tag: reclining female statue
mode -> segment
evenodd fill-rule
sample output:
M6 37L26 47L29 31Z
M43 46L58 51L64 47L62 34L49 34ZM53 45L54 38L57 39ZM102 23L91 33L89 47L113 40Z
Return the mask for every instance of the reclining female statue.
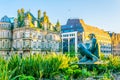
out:
M78 53L82 55L82 59L80 59L80 62L89 62L87 63L91 62L93 63L96 62L99 58L99 53L97 40L94 34L93 33L89 34L89 37L88 35L89 39L85 44L81 43L78 44Z

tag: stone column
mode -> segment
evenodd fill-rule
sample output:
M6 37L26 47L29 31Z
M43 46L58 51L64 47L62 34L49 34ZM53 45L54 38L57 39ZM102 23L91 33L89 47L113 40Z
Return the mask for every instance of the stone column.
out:
M78 39L77 41L78 37L77 39L77 33L75 33L75 51L77 54L77 43Z
M70 38L68 38L68 52L70 52Z
M62 54L63 52L63 34L62 36Z

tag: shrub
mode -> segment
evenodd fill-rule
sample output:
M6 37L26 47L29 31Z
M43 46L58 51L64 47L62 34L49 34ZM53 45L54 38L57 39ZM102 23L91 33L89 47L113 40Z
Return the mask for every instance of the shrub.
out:
M0 56L0 80L13 80L13 78L12 77L16 70L16 69L15 67L12 71L8 69L8 62L2 58Z
M8 62L8 69L12 71L13 70L16 68L16 70L12 77L14 77L20 75L32 76L36 78L36 79L41 78L52 78L57 75L61 73L60 70L64 69L69 67L69 63L74 60L76 60L76 58L74 59L75 58L71 58L63 54L58 54L52 53L50 54L44 55L40 54L32 55L21 58L17 55L12 56Z
M109 63L108 69L114 72L120 72L120 56L116 56L110 55L109 57L109 61L108 65Z
M59 54L52 53L48 54L39 54L26 56L22 58L17 55L13 55L9 60L6 60L0 57L0 80L18 80L22 79L27 80L50 79L63 79L67 80L74 79L81 79L91 77L91 76L94 77L99 75L104 77L104 79L109 79L112 72L120 72L120 57L116 56L109 55L109 56L105 58L103 57L101 58L103 62L107 62L108 63L89 65L90 64L79 65L75 63L79 61L79 60L77 56L71 56L63 54Z

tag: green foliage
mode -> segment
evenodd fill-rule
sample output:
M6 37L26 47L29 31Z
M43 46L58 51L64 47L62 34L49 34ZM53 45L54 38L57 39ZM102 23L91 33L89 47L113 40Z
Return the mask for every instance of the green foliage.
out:
M12 71L8 69L8 62L7 62L2 58L0 56L0 80L14 80L12 77L16 70L16 69L15 67Z
M36 79L41 78L52 78L57 75L59 74L60 76L60 70L65 69L63 68L68 68L69 66L70 60L71 62L70 58L65 55L61 54L58 54L58 55L54 53L45 55L40 54L32 55L25 57L21 58L17 55L12 56L9 61L6 61L4 59L3 59L2 63L5 63L1 65L6 65L6 62L8 63L7 66L8 70L13 71L14 71L14 72L11 77L13 78L15 77L18 79L22 78L21 77L21 75L29 76L33 77L32 76L36 78ZM15 68L15 72L14 70ZM19 76L17 77L15 76Z
M17 80L15 79L24 80L35 80L35 78L31 76L21 75L15 77L11 80Z
M111 55L107 58L102 58L104 62L108 61L107 62L106 64L89 65L80 65L83 67L79 67L81 66L76 64L70 64L73 62L78 62L78 60L77 56L72 56L72 57L68 55L62 54L58 54L53 53L49 54L44 55L42 54L31 55L21 58L17 55L13 55L9 60L6 60L1 57L0 58L0 80L30 80L47 79L56 79L54 80L61 79L59 80L66 79L64 80L77 79L77 80L84 79L90 77L94 77L101 76L103 77L102 80L111 80L109 79L113 78L112 73L116 72L120 72L120 57Z
M56 30L59 31L60 31L60 26L61 26L59 21L58 20L56 24L55 27L56 25Z
M65 54L70 57L75 57L76 55L77 54L73 51L69 52L66 52Z
M120 71L120 56L117 56L109 55L108 60L109 58L109 62L108 65L109 63L108 69L114 72L116 72Z
M13 70L16 68L15 74L13 76L19 75L23 72L20 70L21 62L22 62L19 56L17 55L13 55L15 56L12 56L8 62L8 69L12 71Z
M90 70L89 72L86 68L83 68L81 72L82 72L82 76L84 77L88 77L91 76Z

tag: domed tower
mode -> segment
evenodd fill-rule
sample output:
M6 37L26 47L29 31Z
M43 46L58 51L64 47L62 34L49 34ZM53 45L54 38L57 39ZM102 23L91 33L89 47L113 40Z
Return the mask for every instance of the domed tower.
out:
M44 27L44 30L48 30L49 24L50 23L49 18L46 14L46 12L43 12L43 17L41 19L42 26Z

